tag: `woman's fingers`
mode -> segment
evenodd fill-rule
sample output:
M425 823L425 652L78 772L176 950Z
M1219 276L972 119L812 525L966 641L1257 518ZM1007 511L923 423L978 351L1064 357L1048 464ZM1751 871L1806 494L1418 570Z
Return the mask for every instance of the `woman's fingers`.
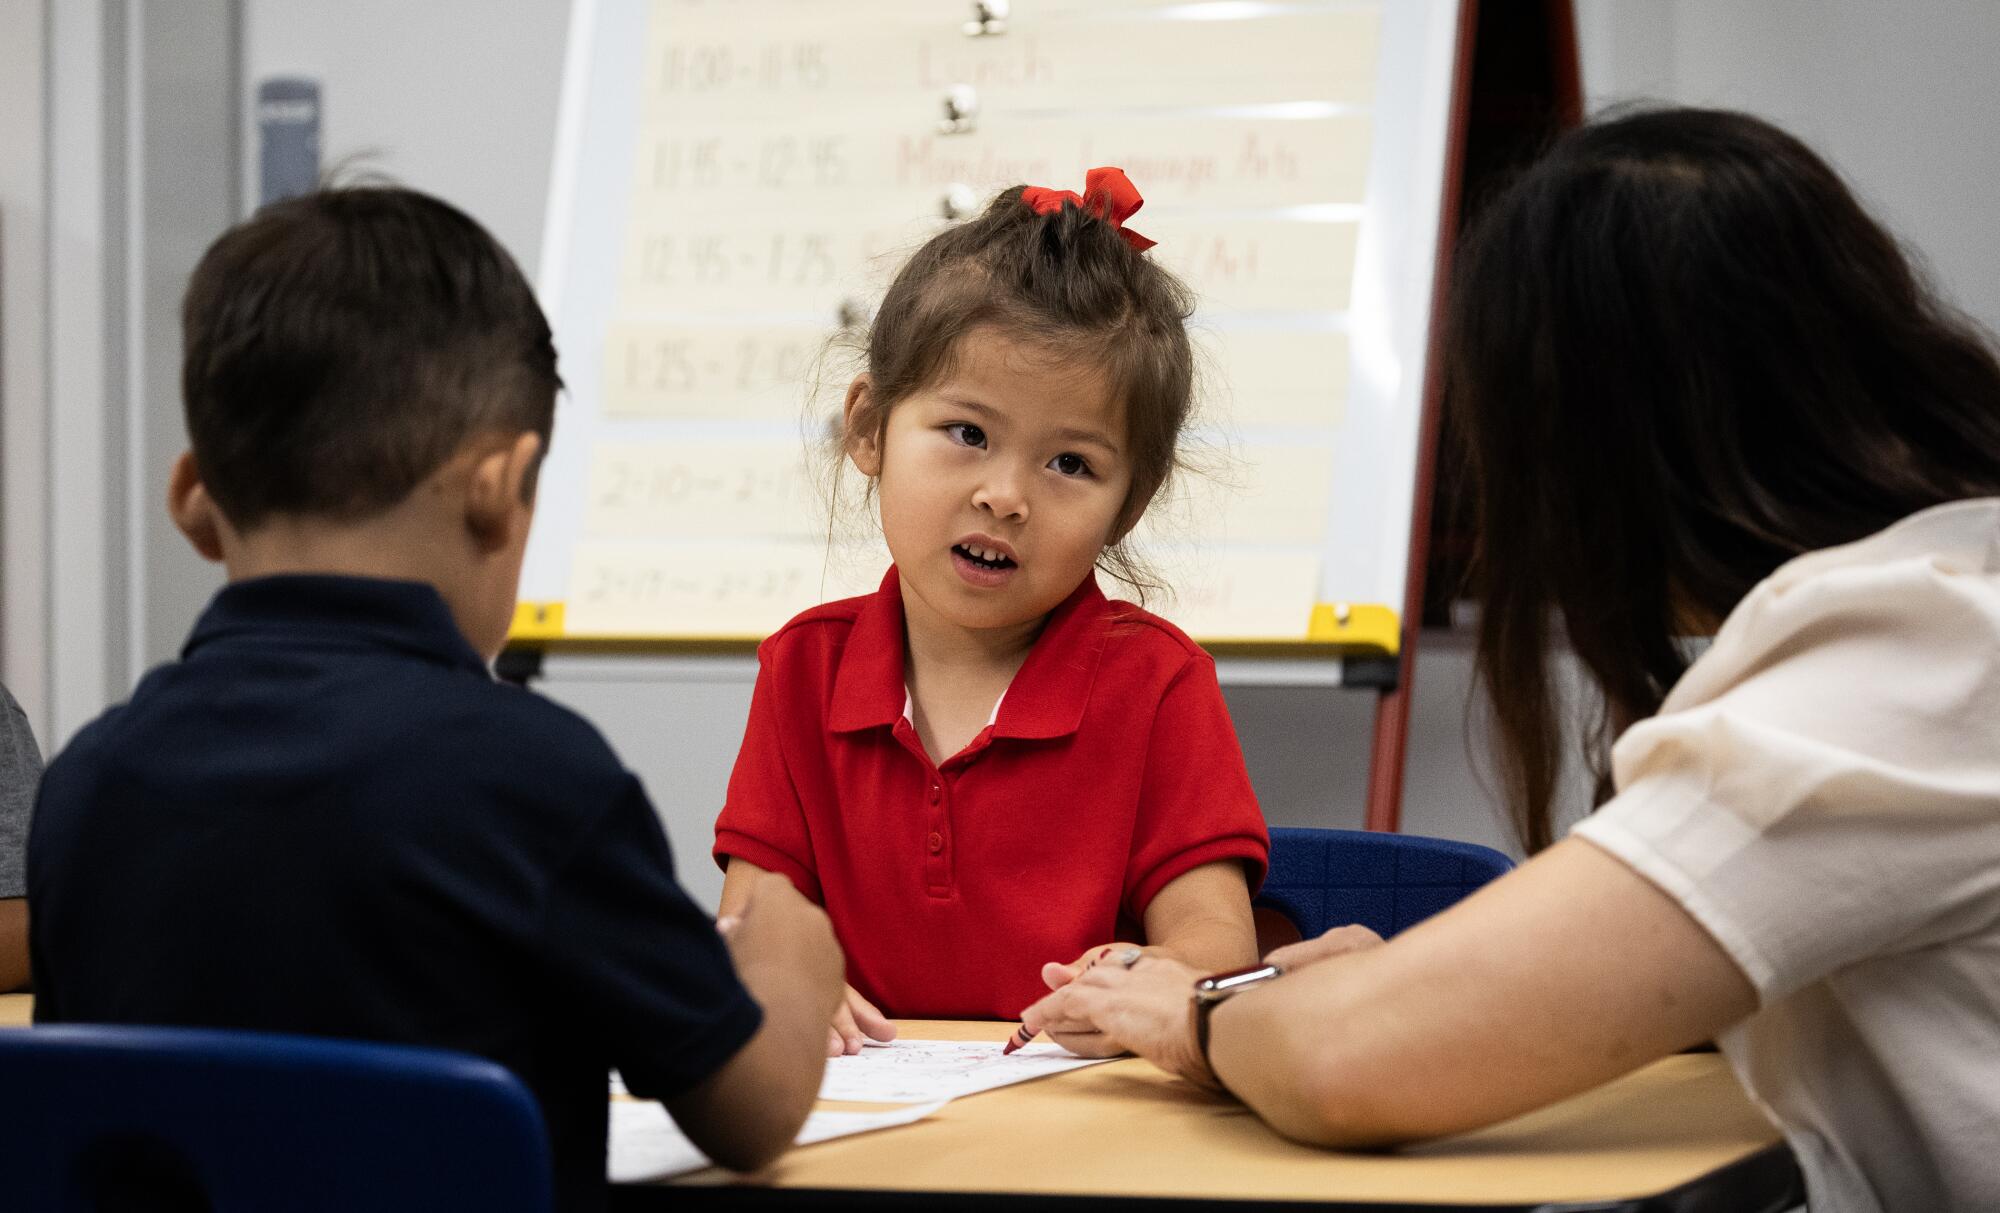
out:
M1096 945L1086 949L1073 961L1068 963L1049 962L1043 966L1041 973L1044 983L1052 990L1058 989L1072 981L1112 953L1118 944Z
M1081 1057L1098 1058L1118 1056L1128 1051L1103 1033L1092 1030L1063 1030L1051 1029L1048 1034L1050 1039L1069 1051Z
M1273 950L1265 959L1267 963L1279 965L1289 969L1295 969L1336 956L1378 946L1383 942L1382 938L1369 928L1356 924L1331 929L1315 939L1303 941Z

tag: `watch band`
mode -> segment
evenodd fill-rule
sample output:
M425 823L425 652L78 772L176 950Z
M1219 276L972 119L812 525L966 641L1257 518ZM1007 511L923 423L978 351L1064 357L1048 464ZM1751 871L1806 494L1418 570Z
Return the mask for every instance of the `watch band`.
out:
M1211 1029L1210 1022L1214 1008L1239 993L1268 983L1285 973L1282 966L1263 964L1204 977L1195 984L1191 1001L1191 1014L1198 1053L1215 1086L1228 1094L1228 1089L1216 1072L1210 1056Z

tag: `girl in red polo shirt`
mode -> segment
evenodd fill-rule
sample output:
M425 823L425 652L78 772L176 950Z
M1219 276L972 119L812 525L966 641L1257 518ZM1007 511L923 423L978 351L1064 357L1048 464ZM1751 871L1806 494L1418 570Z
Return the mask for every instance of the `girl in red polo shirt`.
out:
M1209 657L1168 622L1099 591L1096 568L1140 587L1147 581L1122 544L1172 471L1191 402L1190 292L1144 253L1153 243L1122 226L1141 200L1119 169L1091 171L1085 194L1020 187L1003 192L981 216L936 235L897 274L868 332L865 367L846 393L842 452L871 482L893 563L876 594L809 609L764 643L748 728L717 826L716 858L726 866L725 916L759 869L783 874L828 911L847 956L849 994L829 1033L830 1053L894 1036L885 1016L1011 1018L1112 940L1135 941L1208 971L1256 960L1249 894L1263 874L1269 841Z

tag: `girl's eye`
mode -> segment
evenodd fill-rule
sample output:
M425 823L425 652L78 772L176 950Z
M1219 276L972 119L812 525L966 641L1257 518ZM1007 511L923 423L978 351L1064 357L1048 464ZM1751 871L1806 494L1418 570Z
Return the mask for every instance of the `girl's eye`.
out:
M1065 476L1080 476L1089 474L1090 466L1083 457L1073 453L1063 453L1052 460L1049 466Z
M978 426L966 423L953 423L944 427L945 431L955 442L972 447L981 447L985 445L986 437L982 429Z

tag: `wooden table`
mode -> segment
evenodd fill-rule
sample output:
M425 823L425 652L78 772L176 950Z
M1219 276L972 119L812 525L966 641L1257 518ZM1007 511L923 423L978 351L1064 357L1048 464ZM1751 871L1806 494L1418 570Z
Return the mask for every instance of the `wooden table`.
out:
M1300 1146L1275 1135L1240 1106L1178 1082L1144 1061L1125 1059L956 1100L915 1125L799 1148L754 1177L712 1169L663 1184L614 1187L611 1206L620 1210L704 1207L926 1208L948 1201L954 1210L1003 1209L1016 1213L1082 1206L1152 1205L1171 1197L1187 1210L1298 1208L1301 1201L1346 1210L1431 1208L1525 1210L1577 1202L1595 1210L1721 1210L1780 1213L1804 1199L1795 1163L1776 1131L1750 1103L1718 1054L1674 1056L1564 1103L1474 1133L1389 1153L1339 1153ZM905 1020L902 1034L914 1038L1004 1040L1012 1024ZM31 996L0 996L0 1028L30 1023Z
M1031 1210L1179 1199L1189 1209L1299 1207L1299 1201L1345 1209L1531 1209L1574 1202L1598 1209L1785 1210L1803 1202L1797 1168L1776 1130L1748 1100L1719 1054L1670 1057L1591 1093L1484 1130L1391 1153L1342 1153L1301 1146L1281 1138L1235 1102L1207 1095L1138 1059L1125 1059L956 1100L921 1123L796 1149L764 1172L746 1178L716 1168L662 1184L614 1187L611 1207L622 1210L703 1207L930 1207ZM902 1034L914 1038L1005 1040L1012 1024L905 1021Z

